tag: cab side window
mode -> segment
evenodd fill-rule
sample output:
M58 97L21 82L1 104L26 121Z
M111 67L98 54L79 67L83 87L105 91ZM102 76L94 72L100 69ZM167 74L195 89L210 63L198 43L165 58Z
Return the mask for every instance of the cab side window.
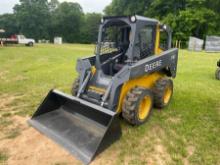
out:
M154 34L155 36L154 27L152 26L148 26L144 27L144 28L140 30L139 37L140 51L140 55L141 59L145 58L146 57L154 54Z
M160 32L160 41L159 45L160 49L162 49L164 51L168 49L168 36L167 32L161 29Z

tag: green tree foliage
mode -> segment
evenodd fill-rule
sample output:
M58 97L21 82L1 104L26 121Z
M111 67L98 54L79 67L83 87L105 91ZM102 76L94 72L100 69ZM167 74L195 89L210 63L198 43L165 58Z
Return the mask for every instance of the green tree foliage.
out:
M143 15L144 11L147 10L147 9L149 5L153 0L140 0L136 1L132 0L113 0L111 4L104 9L105 13L109 15L131 15L136 14Z
M48 1L46 0L20 0L20 4L17 4L14 8L14 12L20 27L20 32L23 33L28 36L33 38L38 39L45 37L48 37L48 28L50 20L50 15L48 5Z
M84 16L83 25L81 28L81 42L86 43L95 43L97 41L98 31L98 26L100 22L102 15L97 13L89 13Z
M53 42L53 38L57 36L61 36L65 42L69 42L72 43L76 42L89 43L94 43L97 39L98 29L98 25L102 16L101 14L96 13L92 13L84 14L82 8L78 3L66 2L61 3L57 0L20 0L20 4L15 5L14 10L14 14L8 14L0 15L0 27L6 30L5 36L9 36L13 34L21 33L29 37L35 38L36 40L41 39L49 39Z
M9 37L11 35L20 33L25 35L29 37L35 38L36 40L41 39L50 39L52 42L54 37L59 36L63 37L63 41L72 43L74 42L93 43L97 40L98 26L102 15L97 13L92 13L84 14L82 8L78 3L66 2L61 3L57 0L20 0L20 4L15 5L13 14L8 14L0 15L0 28L6 29L6 33L4 35Z
M84 13L81 7L78 3L66 2L61 3L57 0L20 0L20 4L14 6L14 14L8 14L0 15L0 27L6 30L6 35L21 33L29 37L32 37L36 39L49 39L52 41L55 36L59 36L63 37L63 40L67 42L72 42L93 43L97 40L98 26L102 15L97 13L90 13L84 14ZM108 15L132 15L136 14L159 19L163 23L165 23L171 26L173 30L174 39L185 41L192 35L201 38L205 38L206 35L220 35L220 0L140 0L136 1L132 0L112 0L111 4L105 8L104 12Z
M184 10L180 11L178 17L174 14L168 14L165 18L164 16L163 22L170 25L174 30L175 38L178 39L184 40L186 41L190 35L195 36L201 38L205 38L206 34L207 35L217 34L216 33L215 27L217 26L217 19L214 12L211 10L205 8L201 8L200 10L191 9L187 10Z
M220 1L212 0L168 0L170 1L164 0L141 0L137 1L129 0L113 0L111 4L105 8L105 14L110 15L128 15L137 14L155 18L159 19L163 23L168 23L172 28L174 33L174 39L186 41L190 35L195 36L201 38L205 38L206 35L213 35L220 34Z
M80 27L82 26L83 12L81 6L77 3L67 2L63 2L56 8L52 15L52 20L51 18L53 30L53 35L57 35L63 37L66 42L79 42L80 40Z
M19 33L19 29L18 22L16 19L15 15L13 14L3 14L5 15L0 15L0 29L4 29L7 30L6 33L0 35L3 37L6 37L14 34Z

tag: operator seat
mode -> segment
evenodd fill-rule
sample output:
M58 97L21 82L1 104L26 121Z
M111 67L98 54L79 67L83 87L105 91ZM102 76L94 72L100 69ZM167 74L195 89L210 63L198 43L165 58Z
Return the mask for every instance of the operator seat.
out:
M125 52L119 60L118 58L118 62L113 65L113 72L116 73L121 70L124 66L125 64L126 66L126 62L125 62L127 59L127 55L126 57Z
M119 49L123 52L123 54L118 60L118 62L113 65L113 72L116 73L122 69L124 67L125 63L125 62L127 59L126 53L128 49L130 44L131 30L130 28L125 28L123 32L123 34L121 42L119 45Z

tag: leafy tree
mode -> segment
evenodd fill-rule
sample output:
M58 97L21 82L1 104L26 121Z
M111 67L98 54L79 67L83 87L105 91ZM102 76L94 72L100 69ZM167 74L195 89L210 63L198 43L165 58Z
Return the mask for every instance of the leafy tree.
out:
M180 11L178 16L174 15L175 14L170 14L165 17L163 21L168 24L173 28L175 39L180 39L186 41L190 35L201 38L206 38L204 37L208 34L214 34L215 32L215 27L217 26L216 21L215 13L211 10L203 8L199 9L201 10L190 9L188 10L184 10ZM207 23L207 20L209 20L209 23Z
M10 35L16 33L22 33L28 37L32 37L36 39L40 39L44 38L53 40L54 36L59 36L63 37L63 40L67 42L74 42L93 43L97 40L98 26L102 14L92 13L84 14L81 6L77 3L66 2L60 3L59 0L20 0L20 4L15 5L14 10L14 14L8 14L0 15L0 28L4 28L7 32L6 35ZM131 15L136 14L159 19L163 23L170 25L173 29L174 39L185 41L192 35L201 38L205 38L206 35L220 35L220 1L212 0L140 0L136 1L132 0L112 0L111 4L105 8L104 12L108 15Z
M105 8L104 12L108 15L132 15L136 14L143 15L144 11L146 11L147 10L149 5L153 0L140 0L136 1L132 0L113 0L111 4Z
M81 7L78 3L66 2L62 2L53 13L52 18L53 36L55 36L55 35L63 37L66 42L70 42L71 43L80 41L80 29L82 24L83 12Z
M168 0L170 1L164 0L141 0L137 1L127 0L113 0L111 4L105 8L105 14L110 15L130 15L134 13L151 17L159 19L162 23L166 23L170 25L174 32L174 39L182 40L184 41L188 40L188 37L192 35L201 38L205 38L206 35L215 34L220 34L220 1L212 0Z
M14 34L20 33L19 32L19 28L18 23L14 14L3 14L5 15L0 15L0 29L4 29L6 32L0 36L4 37L8 37Z
M20 0L20 4L15 5L14 10L17 20L19 23L21 33L23 33L29 37L32 37L38 40L39 39L44 38L48 38L48 28L50 17L48 6L48 1L46 0Z
M86 43L93 43L97 41L98 31L98 26L100 22L102 15L97 13L89 13L84 16L83 26L81 28L81 42Z

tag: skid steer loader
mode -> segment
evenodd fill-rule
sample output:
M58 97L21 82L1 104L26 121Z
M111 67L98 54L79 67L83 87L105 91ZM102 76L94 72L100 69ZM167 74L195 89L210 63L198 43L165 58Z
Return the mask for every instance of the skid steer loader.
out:
M171 78L175 78L177 69L178 49L171 49L171 30L168 26L160 24L157 20L135 15L136 16L124 16L104 17L101 21L95 55L84 59L78 59L76 68L79 75L73 84L72 91L72 96L68 95L56 90L51 90L42 103L29 122L35 128L64 147L77 158L86 164L90 163L94 157L115 141L121 137L121 129L119 121L119 116L123 118L129 123L133 125L138 125L142 124L149 118L153 106L159 108L163 108L169 104L173 91L173 83Z
M217 67L219 68L216 69L215 76L217 80L220 80L220 59L217 63Z

